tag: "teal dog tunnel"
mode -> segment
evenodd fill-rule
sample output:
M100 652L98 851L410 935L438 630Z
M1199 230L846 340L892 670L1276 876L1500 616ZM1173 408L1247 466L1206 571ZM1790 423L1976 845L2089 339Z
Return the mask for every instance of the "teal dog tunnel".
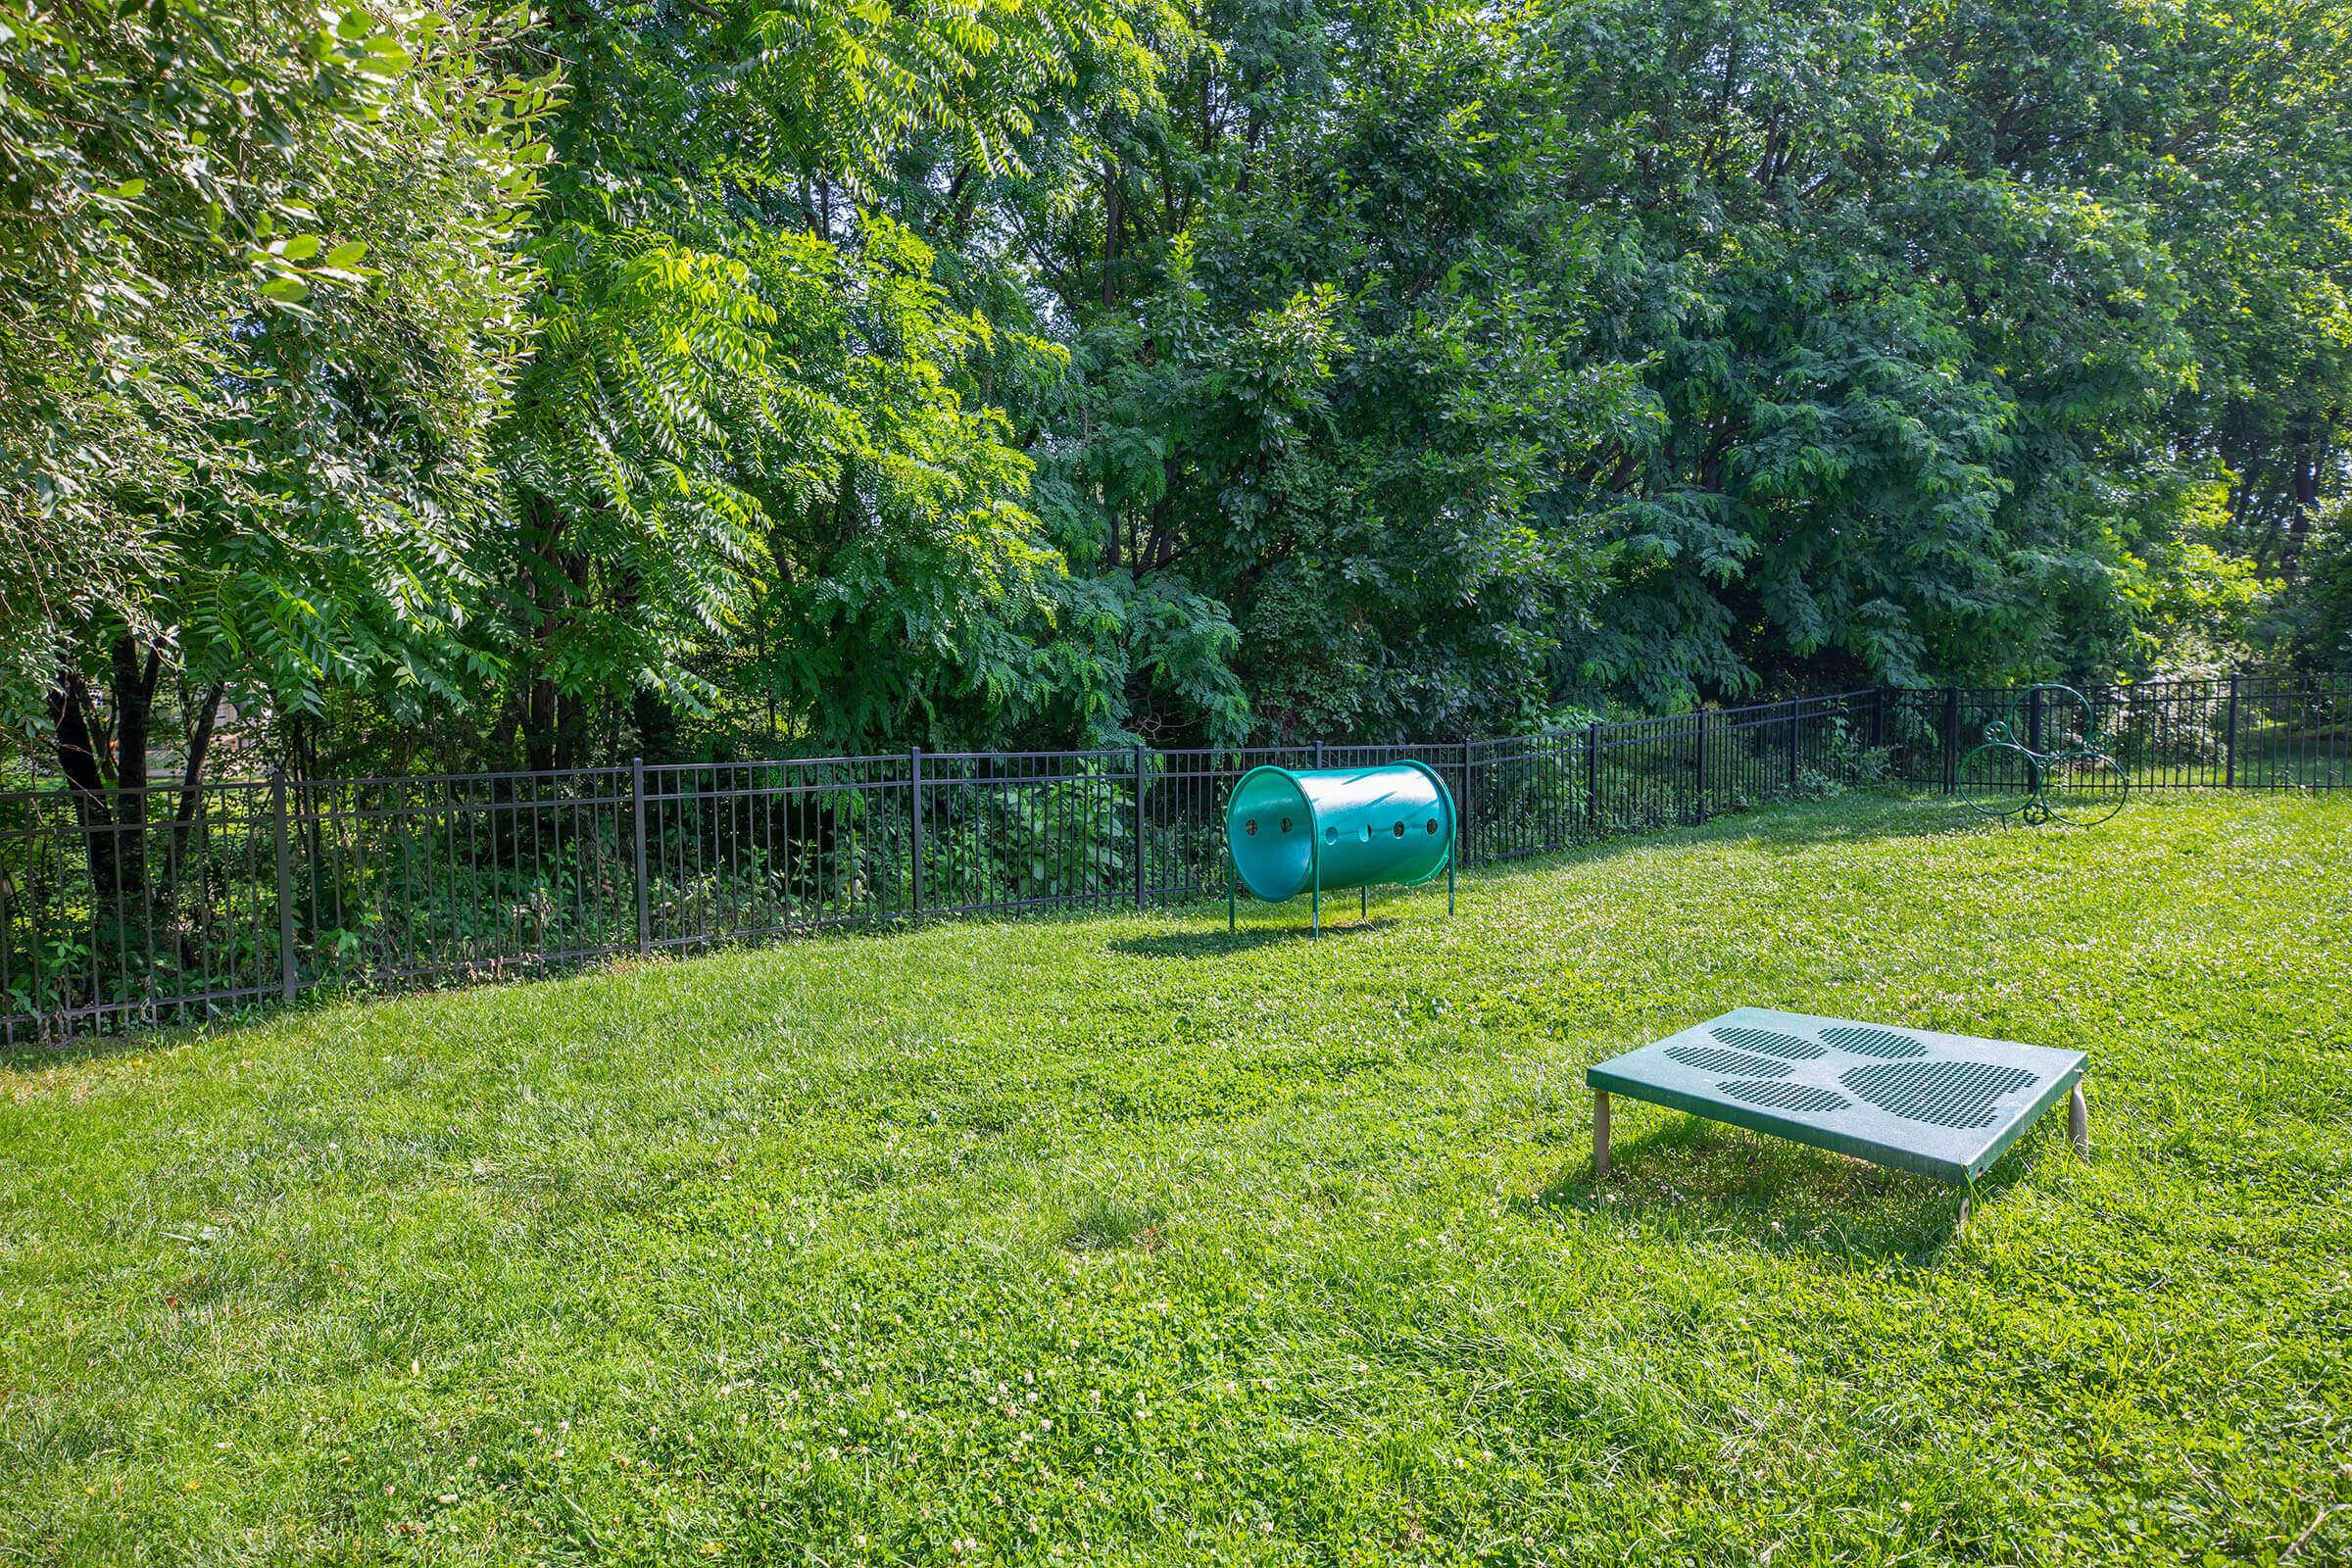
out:
M1381 766L1294 770L1271 765L1254 768L1237 782L1226 812L1229 853L1229 930L1234 926L1237 888L1263 902L1279 902L1309 892L1313 929L1320 934L1320 899L1325 892L1390 882L1414 887L1446 873L1451 913L1457 817L1449 790L1437 770L1414 760Z

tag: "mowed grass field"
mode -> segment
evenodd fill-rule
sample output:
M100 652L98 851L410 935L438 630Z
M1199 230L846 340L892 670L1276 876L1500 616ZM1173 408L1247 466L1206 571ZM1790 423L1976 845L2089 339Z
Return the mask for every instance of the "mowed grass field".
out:
M1387 895L1310 943L1302 906L1254 910L1229 939L1221 906L848 937L519 986L323 1006L234 1030L11 1060L0 1074L0 1561L591 1563L2333 1563L2352 1561L2352 798L2150 801L2097 831L1974 827L1943 800L1826 801L1465 878L1455 920L1439 891ZM1592 1185L1585 1064L1743 1003L2087 1049L2094 1154L2078 1160L2054 1114L1995 1167L1964 1231L1944 1188L1620 1102L1615 1177Z

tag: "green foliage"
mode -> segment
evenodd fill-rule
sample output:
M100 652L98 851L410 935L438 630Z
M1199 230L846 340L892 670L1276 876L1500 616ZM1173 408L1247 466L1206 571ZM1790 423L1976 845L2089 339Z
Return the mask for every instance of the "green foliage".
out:
M235 679L293 709L316 706L326 687L416 687L443 707L461 696L464 548L490 495L483 439L526 332L514 224L536 193L548 83L491 75L483 54L503 44L497 23L417 12L315 14L270 4L233 12L185 2L111 9L77 0L60 10L0 9L8 90L0 96L0 249L9 259L0 299L0 440L9 469L1 506L13 701L36 703L65 663L96 658L126 627L202 682Z
M1041 722L1065 733L1118 728L1097 644L1100 596L1063 590L1061 562L1024 503L1032 468L971 371L1055 352L957 305L936 276L934 249L907 224L856 202L890 182L916 146L988 178L1016 170L1039 104L1074 90L1083 66L1109 95L1148 93L1154 68L1114 4L788 10L742 5L559 16L548 42L566 60L572 95L554 135L561 157L538 256L550 279L540 312L548 350L518 386L502 464L522 519L484 577L514 585L498 618L528 680L526 735L534 760L570 760L582 745L583 699L646 699L693 714L765 708L768 733L743 742L773 748L782 726L801 744L849 749L937 733L975 738Z
M338 12L0 0L0 686L19 724L53 724L59 752L135 737L143 654L170 672L193 755L208 693L230 690L296 760L555 762L906 745L1227 744L1251 736L1402 739L1520 732L1609 704L1667 710L1805 687L2219 669L2284 636L2309 662L2328 605L2320 516L2352 472L2352 21L2326 0L2233 6L1981 0L1927 10L1754 0L958 0L913 7L692 0L600 9Z
M2330 344L2352 327L2346 148L2318 105L2349 54L2340 21L2312 6L2234 13L1985 6L1915 14L1707 0L1558 0L1506 10L1367 4L1332 12L1214 7L1201 24L1224 48L1176 63L1165 97L1097 172L1106 216L1079 224L1065 177L1029 228L1092 370L1084 456L1114 560L1180 571L1231 607L1259 721L1289 734L1504 732L1564 702L1617 695L1667 708L1770 684L2138 672L2243 654L2249 467L2217 519L2218 462L2254 463L2209 392L2343 423ZM2222 287L2295 292L2300 351L2257 362L2230 333ZM2192 214L2252 204L2295 237L2255 263ZM1286 312L1313 332L1311 353L1260 358L1260 333ZM2247 161L2288 170L2295 196L2268 204Z
M2352 502L2339 502L2322 517L2297 564L2297 575L2278 595L2270 631L2273 648L2289 667L2307 674L2337 673L2352 667Z

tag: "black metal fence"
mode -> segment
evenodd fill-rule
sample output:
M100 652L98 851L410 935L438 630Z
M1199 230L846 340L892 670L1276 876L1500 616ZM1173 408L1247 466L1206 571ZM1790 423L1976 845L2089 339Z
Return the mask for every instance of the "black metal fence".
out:
M2034 750L2052 750L2083 739L2117 760L2135 789L2326 790L2352 787L2352 675L2294 676L2242 675L2082 688L2090 706L2089 732L2078 735L2082 720L2067 704L2035 699L2030 689L1888 690L1885 732L1893 778L1954 790L1965 756L1982 741L1986 724L2002 719Z
M317 989L460 983L568 967L612 955L669 952L930 915L1158 903L1224 891L1222 800L1236 778L1257 764L1350 766L1416 759L1437 768L1456 796L1464 865L1497 863L1617 834L1695 821L1845 782L1949 782L1956 760L2012 694L1876 689L1494 740L1401 746L1317 745L1265 749L901 755L393 778L240 782L85 794L54 782L0 794L0 1038L11 1043L195 1020ZM2180 682L2092 695L2118 754L2141 783L2249 788L2352 784L2352 677L2313 683Z

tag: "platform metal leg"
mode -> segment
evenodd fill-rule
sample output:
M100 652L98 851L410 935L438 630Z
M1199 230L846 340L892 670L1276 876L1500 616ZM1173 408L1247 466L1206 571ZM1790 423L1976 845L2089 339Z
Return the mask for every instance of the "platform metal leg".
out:
M1595 1180L1606 1179L1610 1173L1610 1094L1603 1090L1594 1090L1593 1095L1593 1166Z
M1230 935L1236 930L1236 913L1238 873L1229 856L1228 918Z
M2089 1140L2086 1102L2082 1085L2079 1080L2071 1091L2069 1102L2069 1134L2078 1155L2087 1158L2089 1152Z
M1455 865L1453 858L1449 853L1446 865L1449 917L1455 913Z
M1319 938L1320 931L1320 868L1318 857L1314 867L1310 910L1311 934Z
M1368 883L1359 887L1359 923L1368 920Z

